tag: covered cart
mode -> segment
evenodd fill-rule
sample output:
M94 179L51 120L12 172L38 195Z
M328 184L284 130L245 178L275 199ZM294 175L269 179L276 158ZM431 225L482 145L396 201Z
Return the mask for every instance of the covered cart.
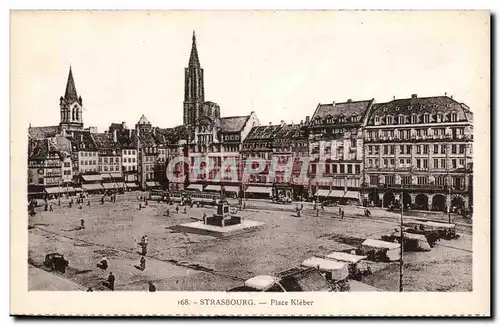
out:
M376 261L396 261L400 259L400 244L396 243L379 240L373 239L367 239L362 243L360 248L357 250L357 254L366 255L369 260Z
M440 238L448 240L455 239L456 239L460 236L456 233L456 228L455 224L442 223L438 222L431 221L427 221L422 223L427 230L432 230L437 232Z
M301 266L306 267L313 267L317 268L332 285L337 291L346 292L350 289L348 280L349 272L347 263L343 262L320 258L318 257L312 257L302 262Z
M371 270L366 261L367 256L356 255L343 252L333 252L325 256L326 259L347 263L349 271L349 277L357 280L361 280L363 276L371 275Z
M431 247L425 235L405 232L403 232L404 246L404 251L430 251ZM400 231L396 231L389 235L382 235L381 240L389 242L400 243L401 239Z

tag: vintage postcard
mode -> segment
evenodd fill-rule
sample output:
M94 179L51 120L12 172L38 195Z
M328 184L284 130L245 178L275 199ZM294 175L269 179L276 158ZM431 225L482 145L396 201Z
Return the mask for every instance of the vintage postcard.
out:
M11 315L176 316L490 316L490 13L486 11L12 11L10 16L11 174Z

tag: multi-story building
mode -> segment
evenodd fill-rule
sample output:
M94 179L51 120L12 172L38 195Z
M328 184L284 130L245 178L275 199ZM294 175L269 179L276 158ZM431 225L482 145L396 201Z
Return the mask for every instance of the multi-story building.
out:
M61 192L60 188L63 182L62 175L62 166L61 153L54 147L49 139L42 140L30 140L28 156L28 193L42 195L44 191L49 195L56 194Z
M342 103L319 104L308 126L310 153L311 162L310 167L311 187L316 196L326 198L330 197L342 201L360 202L359 194L362 182L363 158L363 124L373 103L373 100L355 101L350 100ZM321 177L329 178L323 181Z
M121 124L117 123L112 123L109 128L108 133L116 134L116 138L119 145L121 149L121 160L122 164L121 169L123 176L124 180L129 188L137 187L137 142L132 135L133 131L135 135L135 133L132 129L128 129L124 121Z
M98 150L96 145L92 136L89 132L72 130L74 131L66 131L66 137L70 140L72 148L72 158L74 170L75 174L98 173Z
M399 99L374 105L366 122L364 133L365 150L364 191L365 204L386 206L400 202L398 198L402 192L404 205L419 209L446 210L449 205L457 209L468 208L472 204L469 197L469 188L472 176L473 114L466 105L446 96L420 98L413 94L411 98Z
M138 154L138 180L140 187L144 189L159 186L159 183L155 182L155 175L154 171L158 157L158 148L154 137L152 125L146 117L143 114L135 127L135 132L131 133L137 144Z
M155 128L154 136L157 144L159 153L158 158L158 162L155 168L155 181L159 182L165 189L169 189L173 191L178 191L184 189L186 177L184 163L178 161L176 164L173 160L183 159L188 156L187 146L186 142L187 138L185 126L181 125L173 128ZM176 180L168 180L168 174L170 174ZM167 167L172 170L167 172Z

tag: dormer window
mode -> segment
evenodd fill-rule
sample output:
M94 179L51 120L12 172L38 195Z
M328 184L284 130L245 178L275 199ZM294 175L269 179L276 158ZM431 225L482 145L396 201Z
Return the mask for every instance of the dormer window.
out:
M386 120L387 125L392 125L393 123L393 118L392 116L388 116L387 115Z
M437 116L437 122L443 122L443 115L442 113L438 113Z
M374 124L376 125L380 125L380 117L378 116L377 115L374 119Z
M411 122L412 124L416 124L417 122L417 117L414 113L411 117Z
M422 122L426 123L429 123L430 120L429 115L427 112L426 115L425 113L423 117L424 121Z
M457 121L457 117L458 117L457 113L451 113L451 120L452 122L456 122Z

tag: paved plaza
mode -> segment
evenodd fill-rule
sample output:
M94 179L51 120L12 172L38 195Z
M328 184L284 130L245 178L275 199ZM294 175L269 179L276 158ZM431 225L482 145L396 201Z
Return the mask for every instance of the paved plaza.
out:
M177 214L174 205L149 201L148 206L140 210L137 197L140 193L126 193L117 197L116 203L106 201L102 206L99 202L100 196L90 197L91 206L84 205L81 210L75 205L70 209L64 199L60 207L53 201L54 212L46 212L39 206L35 216L29 218L29 259L30 265L29 282L31 290L40 290L44 283L38 279L47 275L32 270L36 267L43 269L43 261L46 254L56 252L62 253L69 262L69 267L65 274L50 273L74 283L75 287L85 289L92 287L95 291L108 290L103 284L110 272L116 275L115 290L147 290L149 281L153 281L159 291L224 291L231 287L239 285L246 279L261 274L271 274L298 265L310 256L357 247L365 238L377 238L398 226L398 214L374 208L371 219L363 216L363 208L345 206L345 219L339 219L337 207L328 207L317 216L311 205L306 203L301 217L296 216L293 205L281 205L256 201L249 201L245 210L239 213L242 218L266 223L261 229L254 232L222 238L176 231L172 228L177 225L201 220L204 212L210 216L216 210L212 207L199 208L193 207L183 214L183 206ZM461 237L456 240L442 240L429 252L405 253L404 278L404 291L472 291L472 237L470 233L461 232ZM364 278L362 282L385 291L398 291L399 270L398 263L371 263L375 274ZM146 268L143 272L138 268L140 256L138 243L145 234L149 239L148 252L146 258ZM104 255L109 259L109 268L105 272L96 266ZM85 221L85 229L79 228L82 217ZM170 216L166 216L166 210L170 208Z

